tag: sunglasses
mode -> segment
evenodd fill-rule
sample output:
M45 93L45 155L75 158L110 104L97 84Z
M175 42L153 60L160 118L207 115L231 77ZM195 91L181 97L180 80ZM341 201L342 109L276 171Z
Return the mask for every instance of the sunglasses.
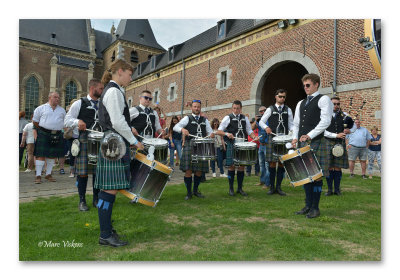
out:
M304 84L303 88L304 87L308 88L312 85L310 84Z
M263 112L267 111L265 110L259 110L260 113Z
M333 103L333 105L340 105L340 103Z
M152 97L144 96L140 96L147 100L152 101L153 98Z
M279 98L283 98L286 99L286 96L282 96L278 95L277 97Z
M199 100L192 100L192 103L196 102L201 104L201 101Z

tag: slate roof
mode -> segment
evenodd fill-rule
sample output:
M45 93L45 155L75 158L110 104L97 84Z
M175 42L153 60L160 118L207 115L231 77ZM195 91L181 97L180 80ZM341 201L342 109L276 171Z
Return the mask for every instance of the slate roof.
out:
M109 33L104 32L102 31L94 30L95 34L95 50L97 58L103 58L103 50L105 50L111 44L112 40L112 35Z
M42 43L89 53L90 52L88 38L88 32L85 19L19 19L19 38Z
M226 35L224 39L217 39L217 24L213 27L198 35L180 44L169 47L174 49L174 59L170 62L168 62L168 51L156 56L156 66L154 70L150 70L150 63L143 63L141 76L137 74L137 67L133 74L133 80L137 79L137 78L150 73L155 72L169 65L181 60L226 41L258 27L274 20L272 19L268 19L256 22L254 19L226 19L227 26Z
M85 69L89 69L89 65L90 63L89 61L81 60L73 58L62 56L57 56L58 60L58 64L63 65L75 67Z

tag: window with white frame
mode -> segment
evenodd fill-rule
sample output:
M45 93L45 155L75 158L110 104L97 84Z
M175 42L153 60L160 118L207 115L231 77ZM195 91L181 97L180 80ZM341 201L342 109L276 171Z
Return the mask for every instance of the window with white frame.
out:
M158 88L154 90L153 97L153 103L158 104L160 101L160 92L159 88Z
M232 77L232 69L229 68L229 66L225 66L220 68L218 73L217 75L217 79L216 88L219 90L224 90L229 88L232 84L231 75Z
M177 92L178 88L177 87L176 82L172 83L171 83L168 88L168 93L167 100L170 101L175 101L177 98Z

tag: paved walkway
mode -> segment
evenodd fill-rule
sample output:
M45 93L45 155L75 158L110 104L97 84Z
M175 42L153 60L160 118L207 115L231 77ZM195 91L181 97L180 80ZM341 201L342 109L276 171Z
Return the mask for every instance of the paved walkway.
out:
M53 171L53 176L58 182L49 182L42 177L42 184L34 184L34 178L35 174L34 171L27 173L23 172L19 172L19 202L27 202L32 201L39 197L64 196L77 195L77 187L75 186L76 178L70 178L68 173L63 175L59 174L59 169L55 168ZM183 183L183 179L184 173L177 168L175 169L168 184L170 185ZM87 194L92 194L91 185L92 187L92 178L90 175L88 182ZM360 164L356 162L355 170L355 174L361 174ZM379 171L374 168L374 176L379 176ZM212 173L208 173L206 176L207 180L212 178ZM343 173L349 173L348 170L344 170ZM218 172L216 176L220 176ZM254 173L254 167L253 169L253 175Z

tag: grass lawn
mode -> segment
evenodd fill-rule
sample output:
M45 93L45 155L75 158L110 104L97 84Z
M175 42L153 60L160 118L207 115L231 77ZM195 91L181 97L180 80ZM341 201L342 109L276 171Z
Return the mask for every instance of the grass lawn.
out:
M118 193L113 210L113 225L120 234L124 235L131 244L121 248L102 247L98 244L99 228L97 210L92 208L87 212L78 212L78 196L59 198L39 199L33 202L20 203L19 222L19 255L21 261L80 261L84 260L125 261L377 261L381 260L381 180L376 177L371 180L362 180L359 175L351 179L345 174L342 180L343 197L321 195L321 217L311 220L293 213L304 206L304 192L302 188L289 187L289 183L285 178L282 189L289 195L285 197L277 195L267 196L266 191L255 185L258 181L258 177L245 177L244 190L249 194L248 198L237 195L233 197L228 196L228 183L226 178L215 178L200 185L201 192L207 197L202 199L196 197L188 201L184 200L186 190L183 184L170 186L166 188L157 207L153 208L139 204L130 204L129 199ZM91 202L92 197L88 196L86 201Z

